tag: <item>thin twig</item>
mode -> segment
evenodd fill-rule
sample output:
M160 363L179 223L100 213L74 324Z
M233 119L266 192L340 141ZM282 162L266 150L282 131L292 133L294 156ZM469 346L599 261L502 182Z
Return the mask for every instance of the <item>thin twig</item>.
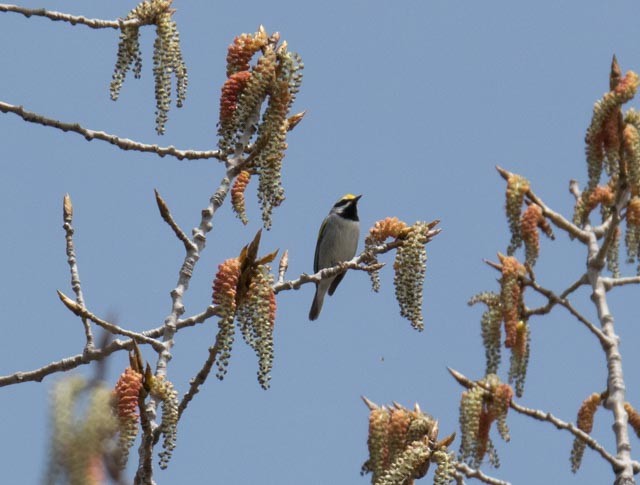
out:
M79 134L89 141L96 139L108 142L119 147L120 149L154 153L162 157L167 155L176 157L180 160L187 159L191 160L215 158L222 161L224 158L219 150L200 151L190 150L179 150L172 146L166 147L161 147L157 145L145 144L128 139L119 137L102 131L97 131L85 128L78 123L74 123L62 122L54 119L48 118L36 113L24 110L22 106L16 106L0 101L0 112L7 113L14 113L26 121L59 129L65 132L71 131Z
M94 29L105 29L103 28L120 29L123 27L130 27L142 25L139 19L123 20L125 19L111 20L92 19L81 16L76 16L56 11L46 10L42 8L36 9L31 9L15 5L7 4L0 4L0 12L9 12L21 14L28 18L32 16L38 16L47 18L53 21L62 21L67 22L73 25L81 24Z
M581 430L571 423L563 421L550 413L539 410L528 408L514 402L512 402L510 407L520 414L526 415L540 421L545 421L551 423L557 428L567 430L577 438L586 443L592 449L598 453L615 468L619 468L620 464L618 459L607 451L601 444L588 434Z
M64 372L92 362L102 360L116 351L133 349L133 342L130 338L126 340L115 340L111 342L105 347L101 349L96 349L71 356L52 362L34 370L26 371L19 371L10 375L0 376L0 387L27 382L40 382L49 375L59 372Z
M72 225L73 213L73 206L69 194L65 194L63 201L63 227L65 234L67 261L70 269L71 283L72 289L76 295L76 303L82 307L86 306L85 305L81 284L73 240L74 230ZM86 342L85 347L85 351L92 351L95 347L91 326L86 317L82 317L82 321L85 333Z
M199 391L200 387L204 384L208 377L217 357L220 347L220 342L218 338L216 338L215 344L208 349L209 355L207 359L200 370L192 380L191 378L189 390L186 392L181 401L178 408L179 412L179 417L181 417L188 404Z
M461 462L456 462L455 465L458 472L459 473L469 478L475 478L485 483L492 485L510 485L510 482L505 481L494 478L484 474L481 470L472 468L465 463Z
M195 246L193 242L184 232L178 225L173 218L169 209L166 203L157 190L154 189L157 204L162 218L170 227L174 232L176 236L184 245L187 251L194 248Z
M541 286L535 280L524 278L524 284L530 287L548 299L548 304L543 307L527 311L526 315L540 315L549 313L552 308L557 304L561 305L569 311L574 317L588 328L599 340L603 345L608 344L608 338L598 327L591 322L573 307L567 298L567 295L574 291L580 286L588 282L585 274L559 296L552 291Z
M550 220L555 225L577 239L584 243L588 243L588 236L587 232L577 226L560 214L554 211L549 207L530 189L525 193L529 200L530 200L541 208L544 216ZM504 179L508 180L512 173L496 165L497 170Z
M81 306L63 293L58 291L58 296L65 306L76 315L88 319L92 321L112 334L122 335L133 339L140 343L145 343L150 345L158 352L165 350L165 345L161 342L153 338L148 337L141 333L130 331L116 325L100 318L84 307Z

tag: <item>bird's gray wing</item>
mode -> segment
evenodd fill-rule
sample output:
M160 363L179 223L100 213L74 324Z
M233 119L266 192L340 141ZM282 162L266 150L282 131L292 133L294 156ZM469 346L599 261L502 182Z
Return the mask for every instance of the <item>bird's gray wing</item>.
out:
M322 268L319 268L319 255L321 244L325 231L328 218L325 218L319 230L315 252L314 261L314 273L318 272Z

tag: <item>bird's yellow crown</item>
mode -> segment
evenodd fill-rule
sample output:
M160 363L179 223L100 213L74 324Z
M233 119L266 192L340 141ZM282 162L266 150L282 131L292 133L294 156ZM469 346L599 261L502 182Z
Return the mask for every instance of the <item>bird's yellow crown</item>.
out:
M357 196L353 194L349 193L346 194L340 198L340 201L345 200L352 200L357 198Z

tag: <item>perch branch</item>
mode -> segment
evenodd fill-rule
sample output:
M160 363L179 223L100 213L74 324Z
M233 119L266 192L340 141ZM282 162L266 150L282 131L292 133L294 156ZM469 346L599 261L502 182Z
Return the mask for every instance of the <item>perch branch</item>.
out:
M324 279L332 277L346 270L355 270L368 271L381 268L380 264L369 265L365 264L372 260L372 256L386 253L400 245L401 241L393 241L375 247L370 251L364 251L349 261L341 263L333 267L323 269L312 275L304 273L298 278L294 280L284 281L276 283L273 287L275 294L285 290L298 290L302 285L310 283L317 283ZM431 241L442 230L433 228L429 232L427 236L427 243ZM438 222L435 220L433 226Z

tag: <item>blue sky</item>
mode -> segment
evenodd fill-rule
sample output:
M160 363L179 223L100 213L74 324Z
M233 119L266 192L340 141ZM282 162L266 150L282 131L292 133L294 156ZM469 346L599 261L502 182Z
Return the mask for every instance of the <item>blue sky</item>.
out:
M456 430L460 388L446 372L447 365L477 379L485 367L479 327L480 309L467 307L466 300L481 290L496 290L496 273L481 262L505 250L509 240L504 212L504 184L493 168L497 164L528 177L540 198L567 215L574 205L567 189L570 178L586 181L583 140L594 102L606 91L612 53L617 55L623 70L640 70L637 2L458 2L444 1L208 2L174 2L189 75L189 89L184 109L171 109L165 137L155 136L151 50L153 31L143 30L143 79L126 79L118 103L111 102L108 89L117 50L117 33L10 14L0 14L0 99L52 117L150 143L197 149L215 148L219 89L224 81L226 48L235 35L265 27L280 34L305 61L305 79L294 111L308 110L306 118L290 136L283 177L287 200L275 213L273 230L263 235L263 249L289 249L291 278L311 270L318 225L336 199L347 192L364 194L359 207L363 232L377 220L394 215L406 221L441 219L442 234L429 246L424 308L426 331L417 334L400 316L394 300L391 269L383 270L381 294L372 294L365 273L350 273L315 323L306 321L313 288L279 294L272 387L267 393L257 385L255 355L238 340L225 381L210 380L189 407L178 429L178 446L168 469L155 475L159 483L365 484L358 471L366 456L367 411L359 395L381 403L419 404L438 419L443 435ZM0 375L30 369L81 351L84 339L80 321L59 303L55 289L71 293L64 249L61 204L65 192L73 198L80 274L88 308L100 315L116 315L120 324L139 331L160 325L167 313L184 250L157 213L153 188L162 194L180 225L189 233L222 176L224 168L214 161L186 161L122 151L102 142L30 124L10 114L0 116L3 174L0 180L3 334L0 345ZM532 319L532 353L523 403L573 421L580 402L590 393L605 390L604 356L593 336L559 308L548 317ZM612 482L610 467L589 449L579 474L569 472L570 434L514 414L509 418L512 440L508 445L494 437L503 466L486 472L516 484ZM48 394L56 378L0 389L2 419L0 452L5 483L38 483L46 461ZM187 316L201 311L210 303L211 281L220 262L235 255L260 226L260 214L250 185L249 226L243 227L226 205L216 216L212 233L185 300ZM637 288L624 288L609 297L622 350L628 400L640 407ZM559 291L580 275L585 263L584 247L559 233L556 242L543 241L537 272L541 284ZM179 333L168 375L182 394L201 365L217 329L213 321ZM126 1L21 3L107 20L125 15L135 4ZM614 449L610 414L600 411L593 435L610 450ZM122 352L108 361L111 384L127 364ZM573 299L587 316L596 317L584 288Z

